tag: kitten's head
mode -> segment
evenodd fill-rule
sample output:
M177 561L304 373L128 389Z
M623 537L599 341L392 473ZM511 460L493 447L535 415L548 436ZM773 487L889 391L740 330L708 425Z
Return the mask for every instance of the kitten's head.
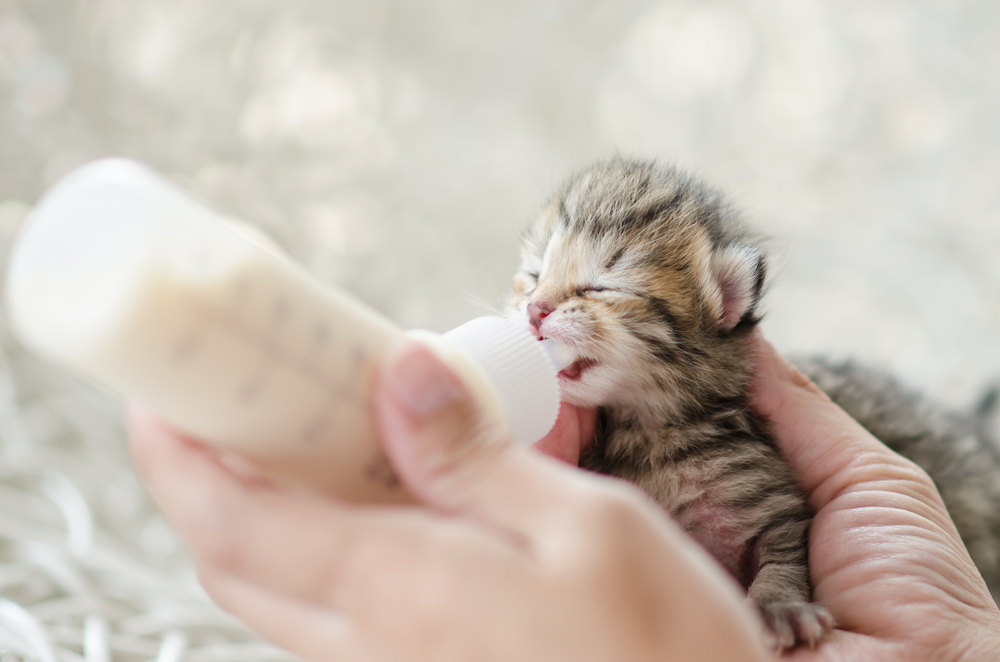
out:
M581 358L559 375L564 399L582 406L607 406L655 416L682 416L720 401L742 398L749 374L747 335L756 323L755 310L764 278L763 255L716 193L671 168L620 159L595 165L572 179L545 207L524 240L521 268L515 276L509 305L511 314L524 320L539 337L556 339L573 348Z

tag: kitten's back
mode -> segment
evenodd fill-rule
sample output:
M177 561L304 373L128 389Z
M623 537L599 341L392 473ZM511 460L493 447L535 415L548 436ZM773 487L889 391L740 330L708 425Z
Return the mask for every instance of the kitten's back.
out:
M887 374L847 361L838 362L819 357L811 357L793 362L850 415L886 445L923 468L933 479L954 522L973 559L993 593L1000 594L1000 474L1000 449L977 414L948 411L902 385Z

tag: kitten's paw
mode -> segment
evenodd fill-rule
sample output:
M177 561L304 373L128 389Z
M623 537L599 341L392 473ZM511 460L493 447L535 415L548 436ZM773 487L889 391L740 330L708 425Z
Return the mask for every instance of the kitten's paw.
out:
M793 648L798 645L807 645L811 648L829 636L835 624L834 620L826 609L814 603L797 601L773 602L757 606L769 631L771 645L779 652Z

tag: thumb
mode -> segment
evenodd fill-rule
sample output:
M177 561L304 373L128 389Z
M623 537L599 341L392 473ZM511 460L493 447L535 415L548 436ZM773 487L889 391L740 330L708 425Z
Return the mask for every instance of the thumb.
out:
M890 450L837 405L801 372L781 356L758 334L755 339L756 367L752 390L754 407L769 419L781 452L796 474L814 509L819 510L835 497L859 481L872 480L876 477L902 479L923 484L930 483L925 473L909 461Z
M526 534L536 526L546 526L557 517L560 503L568 497L577 481L573 471L542 455L511 444L502 427L488 419L459 378L428 347L416 341L406 340L386 356L377 379L373 395L383 446L400 478L416 496L434 509L468 515Z

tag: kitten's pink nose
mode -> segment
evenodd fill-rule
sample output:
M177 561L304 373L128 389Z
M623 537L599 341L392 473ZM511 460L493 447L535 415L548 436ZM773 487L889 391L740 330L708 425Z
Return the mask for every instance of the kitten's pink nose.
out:
M532 299L527 306L527 310L531 324L537 330L539 329L543 319L549 315L555 308L552 303L544 300L540 300Z

